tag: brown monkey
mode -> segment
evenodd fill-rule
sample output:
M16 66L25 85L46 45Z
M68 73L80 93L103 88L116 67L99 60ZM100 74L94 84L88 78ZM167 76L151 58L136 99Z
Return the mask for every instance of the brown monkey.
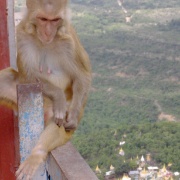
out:
M31 83L40 81L43 85L45 120L46 127L41 135L37 144L32 151L28 159L23 162L16 173L17 179L22 179L24 175L27 180L31 178L39 166L46 158L48 153L53 149L66 143L70 139L80 120L83 114L84 108L91 82L91 65L87 54L81 44L73 28L70 23L68 5L68 0L26 0L27 10L27 14L17 27L17 63L18 71L10 68L0 71L0 102L16 109L17 98L16 91L16 85L19 83Z

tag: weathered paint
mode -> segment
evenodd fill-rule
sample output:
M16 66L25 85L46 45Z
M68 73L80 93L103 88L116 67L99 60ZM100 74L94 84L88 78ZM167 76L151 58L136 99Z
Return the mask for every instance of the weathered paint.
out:
M15 30L14 15L14 0L7 0L7 5L8 9L7 7L8 17L8 28L9 40L10 58L10 63L11 67L16 68L16 50L15 35Z
M12 111L6 108L2 107L0 107L0 124L1 122L0 129L0 180L14 180L16 179L14 173L15 173L15 169L17 165L16 162L16 158L15 151L16 153L15 147L15 143L14 145L15 139L14 126L13 113ZM7 11L6 0L0 0L0 69L2 69L6 68L10 66L9 51L8 35L7 24Z
M51 177L51 179L49 180L67 180L63 174L62 173L60 167L50 152L50 155L48 156L47 163L48 173Z
M22 84L17 86L18 100L18 112L19 126L20 146L20 161L22 162L29 156L39 137L44 128L44 120L43 101L41 89L41 84L37 83L38 84ZM46 170L45 163L38 169L38 170L34 177L34 180L47 180Z

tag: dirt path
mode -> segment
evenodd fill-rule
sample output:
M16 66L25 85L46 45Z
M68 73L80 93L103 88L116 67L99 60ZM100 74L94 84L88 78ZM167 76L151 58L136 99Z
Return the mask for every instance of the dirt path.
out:
M168 114L167 114L164 112L163 111L161 106L158 101L159 100L155 100L154 103L158 110L159 114L158 119L161 120L166 120L172 122L174 121L175 123L176 119L175 116Z

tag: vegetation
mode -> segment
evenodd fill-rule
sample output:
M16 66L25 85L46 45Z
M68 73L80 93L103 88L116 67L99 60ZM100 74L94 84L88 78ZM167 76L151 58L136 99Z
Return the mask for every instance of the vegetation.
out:
M72 0L73 17L72 21L83 43L91 58L93 69L93 82L91 91L84 118L73 139L74 144L93 169L98 165L103 172L108 171L111 164L116 167L116 173L120 174L137 168L135 157L145 155L151 152L154 162L161 166L162 164L174 163L170 170L177 171L180 169L180 165L178 161L180 154L179 147L180 115L179 111L180 105L180 58L180 37L179 32L180 2L176 1L169 1L151 0L147 1L141 0L136 1L130 0L124 1L124 6L128 12L129 16L133 15L132 19L130 23L125 22L125 15L118 5L116 0L101 0L97 1L91 0ZM124 133L127 133L126 144L123 148L125 152L125 157L118 156L119 147L118 145ZM117 137L112 136L117 129Z

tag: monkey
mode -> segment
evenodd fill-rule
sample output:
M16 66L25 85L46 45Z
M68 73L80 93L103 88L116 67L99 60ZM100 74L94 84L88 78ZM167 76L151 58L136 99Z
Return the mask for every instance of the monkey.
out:
M57 147L61 146L70 140L80 121L83 115L92 80L91 71L91 65L88 54L83 47L71 23L68 5L68 0L26 0L27 13L16 28L17 58L17 70L10 67L0 71L0 104L3 104L17 111L17 99L16 86L19 84L33 83L40 82L42 85L42 90L44 101L45 127L37 143L26 160L21 164L16 172L16 176L18 180L25 178L27 180L32 178L41 163L45 161L48 153Z

